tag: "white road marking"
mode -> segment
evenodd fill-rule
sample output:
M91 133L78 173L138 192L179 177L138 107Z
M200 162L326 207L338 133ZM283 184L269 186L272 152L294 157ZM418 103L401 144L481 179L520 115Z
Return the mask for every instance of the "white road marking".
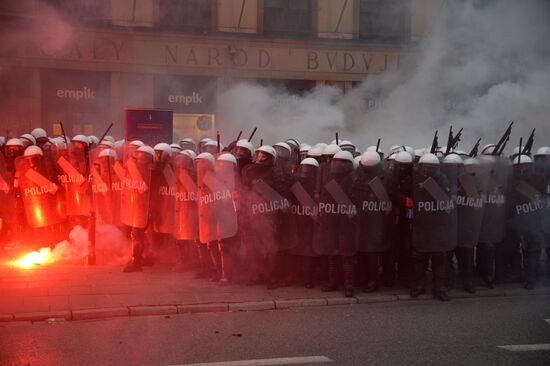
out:
M334 362L333 360L327 357L323 356L308 356L304 357L286 357L280 358L258 359L247 360L233 361L217 362L205 363L183 364L179 365L171 365L174 366L218 366L222 365L227 366L267 366L290 365L306 364L317 363L325 363Z
M496 346L499 348L514 352L535 351L550 351L550 344L527 344L523 345L510 345Z

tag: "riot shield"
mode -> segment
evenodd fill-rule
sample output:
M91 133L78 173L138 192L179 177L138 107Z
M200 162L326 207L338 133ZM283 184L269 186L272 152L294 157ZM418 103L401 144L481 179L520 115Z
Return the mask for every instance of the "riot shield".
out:
M126 162L125 170L126 171L121 199L121 222L126 225L137 228L146 228L148 224L150 196L150 187L152 163L152 156L145 152L139 151L135 151L132 156Z
M482 181L482 185L486 187L486 192L483 196L484 202L484 212L482 224L479 236L479 243L500 243L504 239L506 227L507 209L507 192L511 169L509 158L489 155L480 157L480 174Z
M96 156L96 160L90 160L90 167L92 182L92 189L94 206L94 210L99 221L108 224L120 225L120 214L121 194L123 189L124 171L117 173L116 166L120 169L122 169L119 163L115 160L114 156Z
M208 160L202 159L196 160L197 171L199 230L200 242L207 243L234 236L237 234L237 221L233 199L234 177L229 176L235 173L220 164L223 162L216 162L216 171Z
M66 150L61 151L61 154L57 158L58 181L63 191L65 204L65 211L67 216L84 216L89 214L91 206L90 203L88 180L88 170L86 158L84 150L69 144Z
M413 249L419 252L448 252L456 247L457 239L456 232L457 220L455 203L450 196L450 191L449 187L445 185L441 176L435 177L426 177L416 173L413 182L413 199L414 203L413 236Z
M457 229L458 233L458 237L457 246L465 248L475 248L479 240L479 236L484 214L484 205L483 198L485 194L486 187L484 187L480 172L479 166L465 166L460 169L458 179L457 194L456 198L458 221Z
M235 203L233 199L233 195L235 191L235 183L236 165L231 162L220 160L215 162L215 175L211 177L214 178L210 182L208 178L205 182L211 190L214 190L222 193L218 194L226 198L218 200L217 199L215 207L217 230L217 234L219 239L231 238L237 234L238 229L236 209Z
M288 234L286 237L288 249L292 249L292 254L303 256L316 256L317 254L313 248L313 239L316 222L318 215L318 205L314 198L314 193L316 182L316 178L297 178L291 187L290 212L287 230Z
M542 199L544 206L541 215L541 224L542 230L545 236L545 240L543 244L544 247L550 247L550 156L545 156L541 158L535 157L534 167L537 181L537 187L542 195Z
M544 208L544 204L541 193L536 186L536 180L534 176L528 176L520 174L518 168L514 167L513 177L511 180L512 185L509 194L509 202L511 215L509 223L510 227L522 238L522 245L525 250L539 250L543 245L542 216Z
M358 212L356 203L351 199L354 195L353 190L359 189L354 183L352 174L350 174L342 180L331 179L322 187L319 200L319 218L315 233L314 244L315 251L320 254L327 255L352 256L357 252L358 238Z
M278 181L276 175L276 168L269 166L263 166L256 164L250 164L243 169L243 181L247 187L241 194L242 208L240 213L242 221L247 223L242 227L243 243L252 247L254 251L261 255L265 255L276 252L279 247L279 235L280 231L285 229L282 225L282 212L290 210L290 204L287 198L277 191L274 187L279 187Z
M20 182L20 191L23 202L26 219L29 226L33 228L42 228L63 222L64 218L60 214L58 208L60 204L58 197L56 194L59 188L58 185L48 179L43 156L37 155L26 157L18 157L15 162L17 172Z
M189 157L177 154L174 160L175 173L176 177L176 200L174 224L174 237L178 240L195 240L199 238L198 225L197 196L197 188L195 180L192 161Z
M176 177L172 167L169 162L154 164L154 168L151 183L151 202L150 206L151 212L151 223L155 232L167 234L172 234L174 229L174 216L175 208L176 186Z
M391 221L392 203L387 191L387 183L384 176L377 175L370 179L364 176L361 180L361 200L359 210L359 225L360 231L358 245L358 250L362 252L383 252L389 249L390 243L385 236L389 234Z

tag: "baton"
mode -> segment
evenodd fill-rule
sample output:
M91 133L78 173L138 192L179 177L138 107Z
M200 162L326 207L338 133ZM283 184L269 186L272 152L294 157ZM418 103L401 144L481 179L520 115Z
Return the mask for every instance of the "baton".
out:
M219 155L220 151L220 134L218 130L217 132L217 152Z
M67 145L67 139L64 127L62 122L60 121L59 123L61 128L64 140Z
M376 152L378 152L381 140L382 139L378 138L376 148Z
M102 136L100 140L99 141L98 145L102 142L105 137L112 127L113 125L113 123L111 123L105 132Z
M252 139L255 133L256 133L257 127L255 127L250 136L248 139L248 140L250 143Z
M335 136L336 145L339 145L339 140L338 131L337 133L336 131Z

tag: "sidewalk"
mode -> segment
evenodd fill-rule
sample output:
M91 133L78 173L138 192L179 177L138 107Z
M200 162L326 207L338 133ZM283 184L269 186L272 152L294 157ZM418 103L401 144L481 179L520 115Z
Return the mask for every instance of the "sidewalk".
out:
M147 268L141 273L122 273L120 266L93 266L56 264L36 267L24 270L0 263L0 321L38 321L52 319L79 320L142 315L165 315L183 313L263 310L313 306L342 305L379 302L413 301L405 288L388 289L374 294L367 294L357 291L356 297L346 299L341 292L322 293L319 288L307 289L298 285L269 291L263 286L244 286L236 285L221 287L206 280L195 280L192 273L177 273L154 268ZM535 290L529 291L523 289L520 284L506 284L491 290L480 287L474 296L456 288L450 294L451 298L502 296L550 295L550 287L547 280L540 282ZM422 295L420 299L432 299L431 295Z

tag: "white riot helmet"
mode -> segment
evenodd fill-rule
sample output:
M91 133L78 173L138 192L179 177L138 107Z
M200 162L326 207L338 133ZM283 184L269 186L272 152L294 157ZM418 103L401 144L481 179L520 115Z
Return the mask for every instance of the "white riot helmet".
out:
M540 156L549 156L550 154L550 147L545 146L538 148L534 155L535 157Z
M184 150L181 153L187 154L189 156L194 160L197 156L197 153L196 155L195 151L188 149Z
M180 145L176 143L172 143L171 145L170 143L170 146L172 150L172 152L176 153L181 151L183 150L181 146Z
M142 141L138 140L134 140L130 142L129 145L136 146L138 147L145 146L145 145Z
M431 153L427 153L422 156L419 161L419 164L440 165L440 162L436 155Z
M89 135L91 136L88 136L88 141L90 146L97 146L99 143L99 138L93 135Z
M247 149L250 153L251 156L253 156L255 152L255 149L252 143L251 143L246 139L242 139L237 142L236 147L241 148Z
M308 165L313 166L318 168L319 167L319 163L315 159L311 158L304 158L300 163L300 165Z
M337 153L342 151L342 150L338 145L334 144L329 144L323 149L322 154L324 156L335 156Z
M395 160L397 163L406 164L412 164L413 160L413 158L411 154L409 152L405 151L401 151L396 154L394 154L395 158Z
M155 154L155 152L153 148L147 145L145 145L140 147L136 150L139 152L143 152L149 154L154 160Z
M348 151L340 151L335 154L334 153L333 159L348 161L352 163L353 165L354 158L352 154Z
M104 139L97 145L103 148L115 149L115 145L116 144L108 140Z
M291 148L287 143L283 142L279 142L275 144L274 143L273 147L277 153L277 157L287 160L290 159L291 153Z
M89 141L87 137L84 135L80 134L75 136L71 139L71 142L78 142L84 144L85 146L89 146Z
M46 132L44 129L40 128L36 128L32 130L31 134L35 139L36 141L43 140L47 140L48 137Z
M356 150L356 146L350 141L346 140L344 140L339 143L339 147L343 150L348 151L353 154L354 154Z
M527 155L525 154L522 154L518 155L514 158L513 163L515 165L530 164L532 163L532 159Z
M316 177L319 166L319 164L316 159L312 158L304 158L300 163L300 164L297 169L297 173L296 173L299 178L314 178Z
M31 145L25 149L24 154L25 157L38 155L43 156L43 152L41 148L37 146L33 145Z
M370 167L375 166L379 164L381 160L380 155L375 151L365 151L360 157L360 162L363 167Z
M204 152L197 155L195 160L205 160L209 162L213 166L215 163L215 159L213 155L209 153L205 152Z
M15 146L23 148L24 146L23 142L18 138L12 138L8 140L6 144L7 147L11 146Z
M458 154L454 153L450 153L443 159L443 163L446 164L461 164L463 163L462 159Z
M317 147L311 147L307 152L307 156L310 157L319 158L322 156L322 152L323 152L321 148Z
M117 154L115 150L108 148L106 148L101 151L98 156L99 158L106 157L111 157L116 160L117 158Z
M353 170L354 164L354 159L352 154L348 151L340 151L333 155L333 159L331 161L331 167L330 169L332 174L342 174L349 173Z
M24 145L30 146L31 145L36 145L36 139L30 134L24 134L19 137L22 141Z
M492 155L496 147L496 145L494 144L487 144L482 148L481 153L483 155Z
M158 144L154 146L155 156L156 163L157 162L165 162L171 156L172 152L172 150L169 144L165 143L158 143Z
M204 144L203 149L204 152L208 152L212 154L216 154L218 151L218 142L214 140L209 140ZM219 148L220 153L223 149L223 146L220 142L219 147Z
M106 136L102 139L109 141L113 143L116 141L114 137L109 135Z
M217 159L217 161L221 161L228 162L232 163L236 165L237 163L235 156L229 153L224 153L220 155L219 155Z
M277 155L276 150L271 146L267 145L263 145L256 150L256 154L255 163L260 164L268 164L273 161L274 161Z

